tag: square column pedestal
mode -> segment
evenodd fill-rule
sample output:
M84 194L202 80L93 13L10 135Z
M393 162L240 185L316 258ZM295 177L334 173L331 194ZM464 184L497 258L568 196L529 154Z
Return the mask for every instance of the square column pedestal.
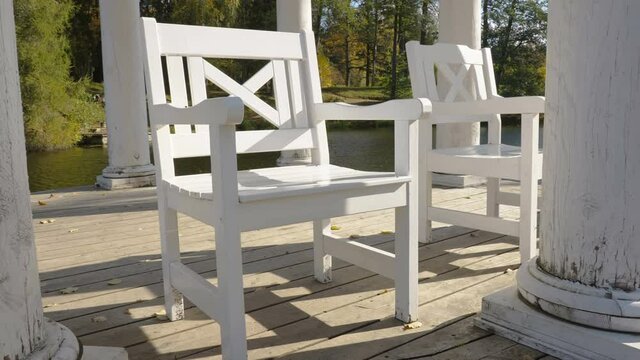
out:
M476 326L495 333L506 338L562 359L594 360L599 359L640 359L640 335L620 332L606 331L574 324L547 314L533 307L520 298L517 287L515 285L487 296L482 301L482 310L475 322Z
M484 185L487 181L487 179L483 177L468 175L442 174L444 173L432 173L432 181L434 185L456 188L461 188Z

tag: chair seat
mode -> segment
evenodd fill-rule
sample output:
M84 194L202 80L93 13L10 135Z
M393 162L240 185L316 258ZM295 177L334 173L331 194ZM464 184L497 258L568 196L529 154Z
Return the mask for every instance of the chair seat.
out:
M452 148L434 149L433 152L449 156L473 158L513 158L521 156L521 147L503 144L482 144L473 146L466 147ZM539 150L539 154L542 154L542 150Z
M428 156L428 166L431 171L437 172L457 174L464 174L488 177L496 177L508 179L519 180L520 174L521 147L503 144L482 144L468 147L433 149ZM540 165L533 176L537 178L541 178L542 150L538 150L536 162Z
M292 166L247 170L238 172L239 199L241 203L284 197L336 191L365 187L410 182L410 176L398 176L391 172L377 172L361 171L333 165L298 165ZM212 181L210 173L180 176L165 181L168 189L193 198L212 200Z

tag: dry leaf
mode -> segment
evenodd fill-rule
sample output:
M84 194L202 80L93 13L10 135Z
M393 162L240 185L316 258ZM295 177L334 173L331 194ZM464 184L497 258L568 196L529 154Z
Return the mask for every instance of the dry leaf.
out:
M356 239L360 238L360 235L356 234L352 234L348 237L351 239Z
M54 223L55 221L55 219L46 219L44 220L40 220L39 224L47 224Z
M77 228L73 228L67 231L70 233L74 233L79 231L79 229Z
M383 230L379 232L381 233L379 234L392 234L395 232L391 230Z
M120 279L115 278L110 280L106 283L109 285L117 285L123 282L122 281L121 279Z
M166 312L164 309L154 313L154 314L157 320L164 321L165 321L169 320L168 315L167 317Z
M341 229L341 227L337 225L331 225L331 228L329 228L333 231L336 231Z
M107 321L107 317L103 316L96 316L92 318L91 317L91 321L95 323L101 323Z
M63 294L69 294L76 293L78 291L78 287L74 287L72 286L61 290L60 293Z
M38 205L43 206L47 205L47 202L40 200L38 201Z
M51 303L47 304L45 304L44 303L43 308L48 308L53 307L59 305L56 303Z
M406 330L416 329L422 327L423 324L422 323L418 321L415 321L410 323L404 324L403 329Z

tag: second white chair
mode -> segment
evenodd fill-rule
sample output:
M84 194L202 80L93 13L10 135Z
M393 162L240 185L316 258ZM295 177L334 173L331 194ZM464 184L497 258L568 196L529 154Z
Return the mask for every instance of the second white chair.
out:
M538 149L539 131L539 114L544 112L544 97L526 97L502 98L497 94L490 49L474 50L466 46L451 44L421 45L416 41L409 41L406 46L412 89L414 97L428 97L433 103L433 112L429 122L433 125L440 124L488 122L488 143L466 147L448 148L432 147L432 125L421 135L428 143L426 191L427 201L423 206L427 207L422 222L427 223L427 237L431 232L431 221L446 223L519 237L521 260L527 260L536 255L536 245L538 182L542 176L542 152ZM486 215L434 207L431 201L432 172L451 174L475 175L488 178L487 191L487 210ZM501 114L521 114L521 147L501 144ZM500 218L500 204L520 206L520 220L516 221ZM520 194L499 191L501 178L520 181Z

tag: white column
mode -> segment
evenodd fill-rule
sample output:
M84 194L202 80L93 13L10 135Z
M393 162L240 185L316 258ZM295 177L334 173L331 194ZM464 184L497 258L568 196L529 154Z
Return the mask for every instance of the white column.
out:
M28 355L36 359L45 354L44 351L58 355L57 359L77 359L79 348L74 336L64 327L43 317L41 297L34 240L27 174L25 142L17 58L16 43L12 1L2 0L0 4L0 359L25 359Z
M311 0L277 0L276 4L277 10L277 27L278 31L291 32L299 32L303 30L312 31L312 13ZM278 161L279 166L302 164L308 164L311 160L311 151L307 149L303 150L283 151Z
M551 2L548 39L547 96L548 103L545 123L544 194L542 211L540 255L537 266L534 261L521 273L538 277L539 269L550 275L535 282L537 288L530 288L528 282L520 284L520 291L531 301L539 301L543 309L560 317L597 327L640 332L640 311L630 311L627 316L619 313L640 306L640 172L640 27L640 2L633 0L564 0ZM571 293L587 302L581 307L563 301ZM552 300L551 295L560 297Z
M481 42L481 0L441 0L439 7L439 37L438 42L466 45L474 49L479 49ZM451 147L464 147L479 144L480 136L480 125L476 124L447 124L437 125L436 138L436 147L440 148ZM479 185L484 183L487 179L475 176L440 174L436 173L432 175L434 184L456 187L462 187ZM468 84L469 91L472 95L475 91L472 84Z
M155 178L154 166L150 164L150 157L142 57L142 45L139 33L140 21L139 0L100 0L100 12L102 43L102 50L108 138L109 165L102 171L102 175L97 178L98 186L111 189L146 186L153 185Z
M483 317L505 329L516 330L520 341L531 341L527 335L562 357L578 354L587 358L640 359L640 185L640 15L640 3L636 0L551 0L549 9L544 158L540 255L521 266L517 274L517 288L522 297L541 312L517 304L520 300L504 301L492 295L483 302ZM599 328L610 331L598 331L591 328ZM558 321L555 316L569 321Z
M439 10L439 29L438 42L458 44L466 45L474 49L479 49L481 44L481 7L480 0L441 0ZM445 124L438 125L436 139L436 146L440 148L445 147L458 147L469 146L479 144L480 136L480 129L479 124Z

